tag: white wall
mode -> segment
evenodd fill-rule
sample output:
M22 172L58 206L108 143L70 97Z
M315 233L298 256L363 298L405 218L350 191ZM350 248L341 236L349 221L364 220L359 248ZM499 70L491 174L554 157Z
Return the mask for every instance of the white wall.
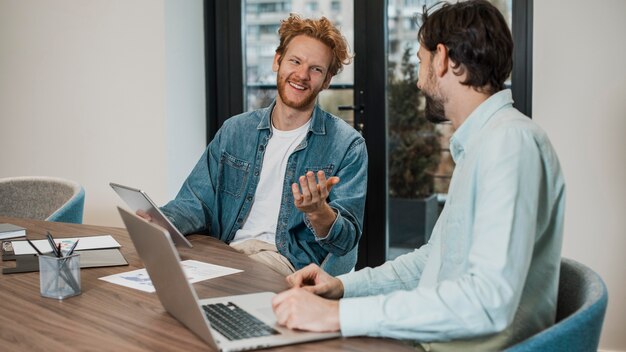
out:
M0 177L24 175L45 175L63 177L79 181L86 189L84 223L104 225L122 225L114 206L121 203L107 183L112 181L144 188L159 205L171 199L205 147L203 42L202 1L146 0L62 0L48 1L26 0L0 0Z
M558 152L567 182L567 203L563 255L577 260L591 267L603 277L609 289L609 303L600 345L601 350L626 351L626 266L623 259L626 246L626 56L626 20L626 1L616 0L585 1L581 0L567 1L542 0L534 1L533 62L533 119L545 128Z
M168 173L167 186L168 200L175 196L184 181L206 147L206 121L204 51L204 31L203 0L165 0L165 27L167 100L167 157Z

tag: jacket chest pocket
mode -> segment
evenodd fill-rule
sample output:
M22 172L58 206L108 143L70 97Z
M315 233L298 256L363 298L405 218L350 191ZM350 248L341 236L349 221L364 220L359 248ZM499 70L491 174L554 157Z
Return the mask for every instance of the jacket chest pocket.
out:
M218 189L223 192L231 195L236 198L240 197L242 193L249 175L250 163L231 155L224 151L220 157L219 170Z
M334 164L328 164L324 166L305 166L305 170L304 174L309 171L316 173L321 170L324 171L326 177L332 176L334 171Z

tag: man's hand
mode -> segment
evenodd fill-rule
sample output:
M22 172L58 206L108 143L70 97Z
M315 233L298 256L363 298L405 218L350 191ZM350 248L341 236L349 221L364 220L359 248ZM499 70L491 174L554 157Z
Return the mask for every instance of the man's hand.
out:
M330 229L336 218L336 214L328 204L326 200L332 188L340 181L339 177L334 176L327 179L324 172L320 170L317 173L317 181L315 175L311 170L304 176L300 176L299 181L299 186L296 182L292 184L292 190L295 206L307 216L313 227L318 237L325 237Z
M319 332L331 332L340 330L339 313L339 302L322 298L315 295L301 288L293 288L276 295L272 300L272 307L277 319L278 323L291 329L295 329Z
M338 299L342 297L344 290L342 281L326 273L318 266L314 264L309 264L308 266L286 277L287 282L293 287L298 288L302 288L307 291L320 296L330 299Z
M300 186L296 183L292 183L292 191L296 207L301 211L305 213L319 213L325 210L323 206L327 205L326 200L333 186L340 182L339 177L334 176L327 179L326 178L324 171L317 171L317 181L314 173L311 171L307 172L305 176L300 176L299 180Z
M136 213L136 215L150 222L152 221L152 217L146 212L142 210L137 210Z

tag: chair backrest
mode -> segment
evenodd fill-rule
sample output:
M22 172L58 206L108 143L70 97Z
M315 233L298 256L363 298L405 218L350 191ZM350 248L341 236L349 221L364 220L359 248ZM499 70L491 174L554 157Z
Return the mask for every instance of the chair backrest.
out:
M74 181L50 177L11 177L0 179L0 215L7 216L59 222L82 223L85 193L83 187Z
M571 259L563 258L561 262L557 307L556 324L506 350L508 352L539 351L597 351L600 335L608 300L607 288L599 275L589 268Z

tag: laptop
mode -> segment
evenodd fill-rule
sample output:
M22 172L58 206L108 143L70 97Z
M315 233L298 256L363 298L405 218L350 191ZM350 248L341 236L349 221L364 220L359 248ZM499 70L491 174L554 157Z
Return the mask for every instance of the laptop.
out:
M140 210L150 215L153 222L166 229L170 235L171 235L175 245L193 247L191 243L184 236L169 220L161 211L145 192L139 189L134 188L114 183L110 183L110 185L113 189L126 203L135 213Z
M195 291L187 279L181 265L179 256L166 230L119 207L120 214L132 241L145 267L156 290L157 295L165 310L213 348L222 351L237 351L293 344L332 338L340 336L340 333L319 333L295 331L278 325L271 307L271 300L275 293L266 292L199 300Z

